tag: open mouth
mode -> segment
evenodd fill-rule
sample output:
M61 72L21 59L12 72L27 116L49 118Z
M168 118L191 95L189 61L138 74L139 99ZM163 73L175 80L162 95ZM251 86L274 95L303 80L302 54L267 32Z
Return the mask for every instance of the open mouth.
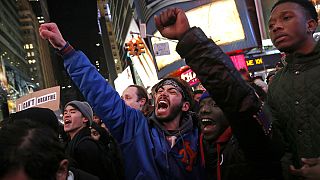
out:
M167 109L169 106L167 102L163 100L160 100L158 103L158 107L157 105L158 109Z
M212 119L204 118L202 119L201 120L201 128L204 135L209 135L213 133L215 130L216 132L216 121Z
M204 126L213 125L211 126L216 125L216 122L214 120L206 118L202 118L204 119L201 119L201 124Z
M64 125L67 125L71 123L71 121L69 120L64 120Z

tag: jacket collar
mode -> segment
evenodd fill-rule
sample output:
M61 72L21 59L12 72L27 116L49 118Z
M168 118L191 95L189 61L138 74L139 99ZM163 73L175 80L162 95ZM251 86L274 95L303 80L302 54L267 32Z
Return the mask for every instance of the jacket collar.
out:
M286 62L287 62L289 66L294 66L298 64L303 64L316 61L320 59L320 42L317 42L317 43L314 49L311 53L307 54L294 53L286 56Z
M167 136L178 136L179 134L183 134L193 129L195 122L197 119L197 117L195 113L189 111L183 115L183 117L181 120L180 126L178 129L174 130L166 130L162 123L158 121L156 117L154 111L153 113L149 118L149 122L150 124L154 124L154 126L158 128Z

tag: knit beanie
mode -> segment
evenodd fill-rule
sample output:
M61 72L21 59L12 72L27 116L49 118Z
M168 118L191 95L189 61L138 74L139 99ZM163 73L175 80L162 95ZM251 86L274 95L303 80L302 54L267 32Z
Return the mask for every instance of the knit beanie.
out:
M82 114L85 117L89 120L89 124L91 127L93 120L93 111L90 105L86 102L79 101L73 100L75 101L71 101L66 104L64 110L68 105L69 107L69 105L74 107L78 109Z
M206 90L201 96L199 100L200 103L203 99L204 99L211 96L209 94Z

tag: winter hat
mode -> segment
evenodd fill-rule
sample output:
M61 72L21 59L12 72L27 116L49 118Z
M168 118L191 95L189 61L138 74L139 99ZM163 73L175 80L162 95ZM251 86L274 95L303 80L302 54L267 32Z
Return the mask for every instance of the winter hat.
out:
M209 94L207 91L205 91L200 98L199 101L200 102L204 99L211 96Z
M86 102L82 101L78 101L74 100L75 101L71 101L66 104L64 109L66 109L66 107L70 105L71 106L75 107L76 108L81 112L83 116L87 118L89 120L89 124L91 127L93 120L93 111L90 105Z
M10 119L14 121L21 119L29 119L29 120L34 122L39 125L44 126L51 128L58 134L59 124L57 117L53 111L47 108L32 107L25 110L10 114Z

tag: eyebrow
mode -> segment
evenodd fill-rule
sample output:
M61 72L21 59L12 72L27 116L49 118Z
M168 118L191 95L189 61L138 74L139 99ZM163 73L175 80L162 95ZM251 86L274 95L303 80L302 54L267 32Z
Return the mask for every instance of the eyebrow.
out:
M285 10L280 12L280 16L282 16L288 13L293 13L293 12L289 10ZM268 21L268 23L271 23L269 22L273 20L270 15L270 18Z
M76 108L73 108L69 109L70 110L68 111L77 110ZM67 111L69 110L66 109L65 108L64 112Z
M170 87L172 88L168 88L168 90L172 90L173 89L179 91L174 87Z

